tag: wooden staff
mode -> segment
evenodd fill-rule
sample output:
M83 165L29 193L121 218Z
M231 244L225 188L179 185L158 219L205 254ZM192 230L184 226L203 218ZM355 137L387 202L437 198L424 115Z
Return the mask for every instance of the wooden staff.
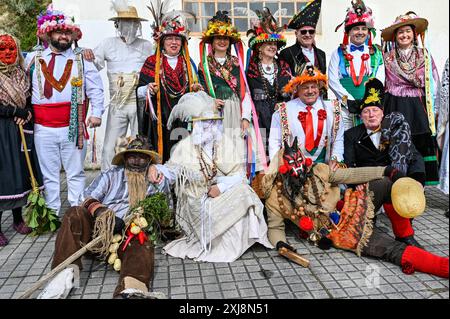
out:
M101 235L93 240L76 252L69 257L63 262L56 267L49 273L42 278L37 282L17 299L27 299L37 290L50 279L57 275L61 271L65 269L68 265L72 264L75 260L79 258L83 255L89 250L97 245L103 239Z
M24 149L25 156L31 180L32 189L33 193L39 193L39 187L33 171L29 154L25 138L23 127L20 123L19 125L19 129L23 147Z

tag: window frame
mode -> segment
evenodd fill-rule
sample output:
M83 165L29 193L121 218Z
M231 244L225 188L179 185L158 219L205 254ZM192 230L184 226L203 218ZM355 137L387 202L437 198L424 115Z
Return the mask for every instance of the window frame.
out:
M199 31L191 31L191 35L196 36L200 36L207 26L202 25L202 20L205 19L205 25L207 22L212 16L203 15L203 8L202 3L214 3L214 15L218 10L219 2L225 2L230 3L230 7L234 8L237 3L246 4L248 10L252 1L250 0L230 0L226 1L220 0L182 0L181 2L183 10L186 10L185 5L186 3L190 3L198 5L198 12L194 12L197 16L197 24L201 23L200 24ZM281 22L285 19L284 24L287 24L290 18L299 11L298 6L301 5L306 5L310 0L265 0L263 1L258 1L258 3L262 3L264 5L266 2L271 3L278 3L278 9L282 9L281 8L282 3L290 3L294 4L295 13L287 13L291 15L281 16L278 20L278 25L282 26ZM234 14L234 10L226 10L230 12L229 13L230 19L231 17L234 23L235 19L247 19L249 26L250 24L248 16L236 15ZM316 29L316 34L321 35L322 33L322 15L321 13ZM286 35L294 35L294 30L288 28L285 32ZM248 29L246 30L239 30L241 36L245 36Z

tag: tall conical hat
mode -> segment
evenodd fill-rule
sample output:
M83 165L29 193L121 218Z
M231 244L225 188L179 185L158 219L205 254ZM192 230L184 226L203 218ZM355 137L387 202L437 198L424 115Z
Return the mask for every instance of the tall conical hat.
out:
M298 29L305 26L308 26L316 28L316 26L320 16L322 0L315 0L306 4L306 6L291 19L288 25L288 28L293 29Z

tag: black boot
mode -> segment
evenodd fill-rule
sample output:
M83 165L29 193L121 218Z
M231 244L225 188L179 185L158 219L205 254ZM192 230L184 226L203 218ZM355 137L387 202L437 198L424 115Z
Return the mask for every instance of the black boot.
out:
M424 249L422 245L420 245L414 237L415 236L409 236L401 238L396 237L395 240L401 242L402 242L409 246L414 246L419 248Z

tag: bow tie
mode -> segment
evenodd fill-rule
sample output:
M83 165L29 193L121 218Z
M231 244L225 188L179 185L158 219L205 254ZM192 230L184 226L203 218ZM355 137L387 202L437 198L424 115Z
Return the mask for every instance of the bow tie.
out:
M364 52L364 45L358 46L352 44L350 47L350 51L353 52L357 50L361 51L359 52Z

